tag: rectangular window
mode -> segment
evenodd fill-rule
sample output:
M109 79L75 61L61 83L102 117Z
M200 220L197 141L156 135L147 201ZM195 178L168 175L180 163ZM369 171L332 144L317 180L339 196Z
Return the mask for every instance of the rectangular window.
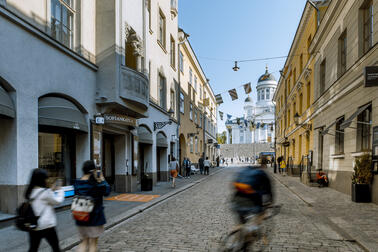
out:
M338 61L339 65L338 70L338 74L339 78L341 76L345 73L346 69L346 61L347 55L346 57L347 42L347 38L346 36L347 34L345 30L340 37L338 42L339 48L339 59Z
M160 73L159 76L159 106L163 108L164 109L166 109L166 80Z
M270 98L270 89L266 89L266 100L269 100Z
M184 95L181 91L180 94L180 112L184 114L185 113L184 106L185 98L184 100Z
M183 58L183 54L181 52L180 50L179 55L179 68L182 73L184 70L184 64L183 66L184 63Z
M193 106L191 102L190 104L190 112L189 117L190 115L190 120L193 120Z
M357 120L357 151L366 151L370 149L371 148L370 143L371 120L371 119L371 106L358 115Z
M159 21L158 26L159 24L158 31L158 41L162 46L164 49L166 46L165 36L166 32L166 22L165 17L161 10L159 10Z
M372 47L373 43L373 21L374 23L373 16L373 2L374 1L370 0L369 1L365 1L365 3L362 9L363 15L363 52L364 54Z
M303 69L303 54L301 54L300 57L300 73L302 73Z
M200 98L201 102L203 98L202 90L202 86L200 84Z
M73 49L73 19L74 15L71 9L67 7L58 0L51 0L51 36L55 39L71 49ZM65 1L71 6L71 1Z
M299 97L299 115L302 115L303 111L302 109L303 105L303 94L301 93Z
M197 125L198 124L197 117L197 111L198 110L194 109L194 121Z
M173 109L171 110L176 111L175 104L175 94L174 90L171 90L170 93L170 109Z
M175 41L171 35L170 40L170 60L171 66L175 69L176 69L175 62Z
M307 108L309 108L311 104L311 85L310 81L307 85L306 94L307 92Z
M319 91L319 95L322 95L325 90L325 86L326 72L326 59L324 59L320 65L319 84L320 82Z
M198 153L198 139L199 138L195 137L195 153Z
M197 93L197 76L194 76L194 89Z
M335 142L335 154L343 154L344 152L344 130L340 129L340 125L344 122L344 116L338 119L337 120L336 125Z
M193 153L193 136L190 136L190 152Z
M193 73L191 68L189 66L189 84L192 85L193 81L192 83L193 79Z

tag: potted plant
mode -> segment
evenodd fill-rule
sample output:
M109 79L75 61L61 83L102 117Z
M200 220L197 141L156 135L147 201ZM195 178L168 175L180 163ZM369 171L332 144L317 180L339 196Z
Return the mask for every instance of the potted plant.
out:
M352 177L352 201L357 202L371 202L371 186L373 175L371 168L371 157L369 153L366 153L359 157L355 159L354 173Z
M144 191L152 191L153 183L153 179L148 174L148 162L146 162L146 164L143 175L141 179L141 190Z

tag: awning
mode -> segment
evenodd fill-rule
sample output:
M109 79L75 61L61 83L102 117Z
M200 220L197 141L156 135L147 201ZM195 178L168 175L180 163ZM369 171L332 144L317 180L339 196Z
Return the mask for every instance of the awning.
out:
M156 136L156 146L159 147L167 148L168 147L167 138L165 135L159 132Z
M39 99L38 106L38 121L39 125L53 126L79 130L84 132L88 132L88 124L84 114L79 110L75 104L68 100L60 97L44 97Z
M333 122L324 130L323 130L321 134L324 136L324 135L328 134L330 128L334 126L337 122L341 120L343 117L341 117L337 119Z
M340 125L340 129L343 130L346 128L348 128L351 124L354 118L358 116L360 114L370 106L371 106L371 103L370 103L368 104L367 104L361 107L353 114L346 120Z
M6 90L4 90L0 85L0 115L4 115L8 117L14 118L15 116L15 111L13 103L9 95Z
M138 128L138 141L141 143L149 144L153 144L153 142L152 133L145 127L141 126L139 127Z

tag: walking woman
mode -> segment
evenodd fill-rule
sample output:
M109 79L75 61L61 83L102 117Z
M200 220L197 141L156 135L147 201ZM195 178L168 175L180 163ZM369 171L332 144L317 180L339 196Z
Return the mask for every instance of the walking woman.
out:
M170 174L172 178L172 188L175 188L175 181L178 174L178 163L175 158L176 157L172 157L172 160L169 165L170 165Z
M96 167L94 161L89 160L83 163L83 171L84 175L80 179L75 181L74 187L75 191L75 195L89 196L93 199L94 203L94 207L91 213L88 221L75 221L82 240L78 247L78 251L82 252L87 251L93 252L97 251L97 244L99 236L104 232L104 225L106 221L103 209L103 196L106 196L110 194L110 186L105 180L101 171L96 171Z
M45 238L52 248L54 252L60 251L59 242L55 228L56 224L57 224L54 206L60 204L64 199L64 193L61 189L58 181L51 186L51 188L47 188L47 182L48 176L45 170L37 168L33 170L31 177L30 182L25 194L25 198L33 200L31 204L35 215L39 216L37 228L34 230L29 232L29 241L30 245L29 252L37 252L42 238Z

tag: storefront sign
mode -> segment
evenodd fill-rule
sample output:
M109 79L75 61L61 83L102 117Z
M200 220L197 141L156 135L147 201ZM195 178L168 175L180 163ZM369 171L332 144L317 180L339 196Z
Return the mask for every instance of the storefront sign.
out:
M96 124L100 124L101 125L105 123L105 118L103 117L96 117L95 120L96 120Z
M123 115L115 114L106 114L104 115L105 123L116 123L131 126L137 126L136 120L135 118Z
M373 87L378 86L378 66L367 66L364 71L365 83L365 87Z

